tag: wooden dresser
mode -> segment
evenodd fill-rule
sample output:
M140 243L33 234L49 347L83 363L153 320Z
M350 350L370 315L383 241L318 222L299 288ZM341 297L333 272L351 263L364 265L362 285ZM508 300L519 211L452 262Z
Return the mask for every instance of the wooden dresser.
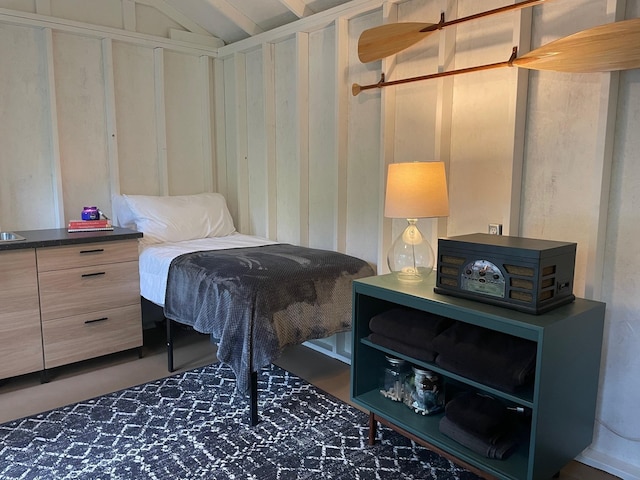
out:
M112 232L96 232L68 233L63 229L17 232L26 238L24 242L0 245L0 263L3 272L12 272L0 279L0 332L6 332L0 339L0 379L41 370L46 381L46 369L124 350L141 347L143 343L139 288L138 255L138 239L142 234L130 230L117 228Z

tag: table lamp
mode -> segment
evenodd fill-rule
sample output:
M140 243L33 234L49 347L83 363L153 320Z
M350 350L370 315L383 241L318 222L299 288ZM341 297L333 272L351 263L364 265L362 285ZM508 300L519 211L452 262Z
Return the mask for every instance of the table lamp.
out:
M419 230L417 224L417 218L443 217L449 215L449 209L444 162L410 162L389 164L388 169L385 203L385 216L391 218L407 218L408 226L393 243L387 257L389 269L403 282L420 282L432 273L435 262L435 258L432 247Z

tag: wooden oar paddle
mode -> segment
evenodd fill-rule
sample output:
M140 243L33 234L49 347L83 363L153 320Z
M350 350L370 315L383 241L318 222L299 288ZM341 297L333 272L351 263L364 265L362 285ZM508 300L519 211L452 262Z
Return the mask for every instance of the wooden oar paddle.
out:
M518 3L445 22L443 13L439 24L410 22L388 24L366 30L360 35L358 43L358 55L361 62L366 63L378 60L397 53L417 43L433 32L449 26L483 17L489 16L505 12L517 10L543 3L547 0L527 0Z
M554 41L517 58L517 47L513 48L511 59L507 61L392 81L381 81L376 84L363 86L353 83L352 94L357 95L364 90L472 72L511 66L515 66L529 69L579 73L614 71L640 68L640 17L594 27Z

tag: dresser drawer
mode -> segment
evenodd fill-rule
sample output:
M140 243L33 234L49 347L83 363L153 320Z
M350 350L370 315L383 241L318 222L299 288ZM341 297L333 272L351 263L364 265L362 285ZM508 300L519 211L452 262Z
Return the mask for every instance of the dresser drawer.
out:
M38 298L38 291L35 250L30 249L0 252L0 378L5 378L41 370L43 366L40 317Z
M37 249L38 272L42 272L96 265L110 264L116 262L138 261L138 240L125 240L119 241L105 242L42 248Z
M138 262L130 262L109 264L63 270L40 272L38 276L40 287L40 305L42 321L63 317L128 305L140 305Z
M128 349L139 347L143 345L140 305L137 304L66 317L42 322L42 330L45 359L45 368L50 368Z

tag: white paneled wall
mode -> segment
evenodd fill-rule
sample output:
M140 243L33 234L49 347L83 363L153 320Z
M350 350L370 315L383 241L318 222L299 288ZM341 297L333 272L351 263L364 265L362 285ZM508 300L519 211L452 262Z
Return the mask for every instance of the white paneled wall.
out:
M121 1L80 2L68 0L47 3L52 14L62 16L63 20L30 14L10 18L11 24L0 23L2 74L2 109L0 113L0 136L3 145L0 196L0 226L16 230L61 227L70 219L78 218L84 205L97 205L110 215L111 194L116 193L159 194L183 194L214 190L216 185L213 137L213 89L212 50L207 53L199 47L191 48L161 39L154 43L147 35L129 33L122 37L114 30L122 21ZM79 21L99 24L84 31ZM160 25L162 16L154 9L154 23ZM164 28L174 27L175 23L166 18ZM28 214L38 204L39 215ZM96 13L109 11L97 21Z
M268 86L263 65L271 65L272 46L268 44L247 54L246 77L247 86L246 90L247 100L247 138L251 140L247 144L247 154L250 167L248 170L249 210L250 233L264 237L269 237L272 233L269 229L270 212L269 203L265 201L268 197L267 193L270 181L274 176L275 169L269 167L269 160L274 161L274 152L269 153L268 144L268 138L273 138L273 131L268 129L267 125L273 125L273 121L267 120L267 115L271 116L274 112L267 113L268 106L265 102L265 91L273 91L273 76L268 77L269 82ZM267 56L267 61L262 59ZM273 70L269 69L267 73Z
M275 79L274 86L275 122L276 190L267 194L276 194L277 239L288 243L301 244L303 226L300 221L306 216L301 202L303 185L309 180L303 177L308 171L308 154L300 155L299 145L308 135L308 118L300 118L298 110L299 104L297 100L300 90L306 90L309 85L303 81L298 82L298 69L297 54L299 48L303 49L308 46L307 38L299 39L295 37L278 43L274 46L274 63ZM303 101L305 107L309 104Z
M518 212L520 198L511 196L512 185L521 182L519 177L512 178L513 164L522 161L514 156L514 142L523 140L514 136L516 117L514 100L519 81L517 69L506 68L471 73L454 77L452 113L451 153L449 187L452 192L448 234L455 235L476 232L486 232L488 223L503 223L505 234L517 234L517 224L513 230L510 224L511 210ZM457 27L455 58L455 69L465 68L509 60L514 43L514 34L518 30L524 11L508 15L497 15L480 21L463 23ZM469 15L477 10L470 2L459 2L461 15ZM502 6L501 2L492 1L487 7L495 8ZM483 205L481 209L468 207L470 205Z
M113 67L115 89L118 93L115 98L120 191L148 195L160 195L160 174L157 159L158 143L155 98L154 53L152 48L115 41L113 45Z
M62 181L62 196L64 204L64 218L68 220L78 218L83 205L93 205L104 206L110 203L110 195L106 127L105 87L102 57L102 44L100 39L84 37L62 32L53 32L53 59L58 125L58 134L60 154L60 177Z
M0 17L0 225L8 230L59 227L88 203L108 207L110 193L175 194L212 190L224 193L239 231L289 242L341 251L366 259L384 273L387 249L404 224L382 217L387 163L396 161L441 160L447 164L451 209L448 219L421 221L421 228L435 242L438 236L487 231L487 223L503 223L507 234L578 242L575 294L608 302L596 436L581 460L628 479L640 478L640 418L635 407L640 400L638 355L640 304L636 271L640 268L637 252L639 168L640 95L638 70L608 74L566 74L506 68L350 94L351 83L377 84L383 71L389 80L507 60L515 44L523 52L582 29L620 19L640 16L638 0L565 0L446 28L397 56L365 65L357 59L357 39L363 30L391 21L437 22L443 10L449 19L478 12L479 3L471 0L362 0L213 51L162 37L177 24L152 7L123 0L40 0L38 16L32 1L0 0L0 8L14 8L28 13ZM350 355L349 335L342 335L314 346L342 359ZM482 9L496 8L509 2L482 1ZM51 13L69 18L49 20ZM38 216L30 215L38 204Z
M376 265L381 272L384 267L379 261L379 226L382 221L383 180L385 173L385 158L381 153L383 149L380 94L353 96L349 93L346 99L341 97L338 101L348 103L346 172L347 190L343 205L339 205L337 209L344 209L346 213L345 246L346 252L358 256ZM379 81L379 65L361 64L357 57L357 40L362 31L379 24L381 20L380 13L374 12L353 19L349 23L348 45L341 45L337 48L348 48L348 86L353 82L361 84Z
M56 223L57 213L56 205L52 200L56 187L54 182L55 162L51 152L51 119L47 62L47 33L41 30L12 25L0 24L0 119L0 227L5 230L20 227L25 229L54 227ZM34 206L38 206L38 215L33 214Z
M319 27L301 21L301 28L309 37L292 33L268 34L220 50L226 69L242 54L247 70L275 76L274 90L264 89L262 103L254 98L260 93L248 93L249 102L276 113L265 115L264 131L275 129L276 180L258 194L266 196L260 207L275 203L276 227L269 230L273 238L304 243L305 200L309 202L309 243L331 241L340 250L366 258L384 272L386 251L404 222L383 219L383 200L386 165L393 161L441 160L447 163L451 209L449 218L438 221L421 221L423 231L435 241L440 236L486 231L488 223L502 223L506 234L578 242L575 294L612 302L615 292L602 286L605 271L627 290L633 289L632 272L620 261L611 267L616 255L630 256L630 243L605 234L613 228L631 236L633 230L617 218L631 213L617 204L609 205L609 178L614 150L622 160L636 155L622 143L612 148L617 105L628 105L633 88L618 100L615 74L567 74L529 71L517 66L365 92L356 97L340 94L340 88L322 81L334 61L336 78L348 85L378 83L381 71L391 80L508 60L514 45L521 53L578 30L624 17L622 1L571 0L474 21L445 29L395 57L363 66L356 57L357 38L363 30L387 21L438 21L441 9L449 19L478 12L478 2L413 0L408 2L386 2L336 18ZM618 353L614 342L637 345L637 323L624 308L608 304L608 325L612 336L604 351L600 416L594 445L580 459L601 468L612 470L626 478L633 478L639 456L637 440L614 412L616 393L623 393L630 403L639 400L639 389L621 364L632 362L628 348ZM617 128L628 132L628 124L639 127L636 108ZM299 151L308 121L308 158ZM330 188L338 188L331 202L322 201L322 194ZM504 1L483 2L483 9L503 7ZM300 64L299 50L309 48L309 59ZM612 177L628 192L630 179ZM225 74L225 92L238 78ZM632 302L631 312L638 314L640 306L628 296L624 303ZM309 185L308 199L303 189L307 168ZM249 137L262 129L256 119ZM308 67L308 85L300 71ZM257 141L269 148L270 143L260 136ZM629 205L633 200L624 196L619 200ZM255 55L258 48L271 54ZM300 119L302 111L308 112L308 119ZM330 31L335 31L333 52ZM239 141L232 134L225 141ZM337 353L339 341L331 347ZM628 72L622 78L635 78Z
M335 127L336 109L336 31L335 24L319 31L313 32L309 35L308 55L309 84L308 91L309 103L308 111L314 113L309 115L308 125L309 131L308 149L309 153L308 164L309 181L308 186L308 226L309 246L332 250L336 248L337 243L338 227L336 214L339 200L338 189L346 173L337 151L337 132Z
M598 221L597 211L600 200L599 189L594 190L591 184L594 172L596 149L601 87L607 75L579 74L568 75L551 72L532 72L530 81L527 131L526 172L524 185L523 228L524 235L575 241L578 245L576 268L576 287L573 292L579 296L585 296L586 272L592 231L591 222ZM564 5L548 12L543 11L536 19L532 47L535 48L556 38L603 23L607 20L601 7L606 3L583 2L585 7L579 16L573 13L572 5ZM554 28L553 37L549 37L547 26L563 16L571 14L575 21L561 28Z
M634 381L640 371L640 357L637 353L640 342L640 325L638 313L640 309L637 249L637 242L640 237L640 225L637 207L640 203L640 137L638 133L640 126L640 70L620 73L620 86L612 171L611 193L606 230L605 264L602 285L602 297L607 301L606 353L602 366L599 414L601 425L598 429L594 449L596 454L602 452L636 466L636 478L640 477L640 467L638 460L640 456L640 416L634 413L640 396L638 383ZM611 465L606 456L603 461L604 465ZM635 15L640 17L640 9L636 8Z
M210 124L206 121L211 107L208 94L209 78L208 68L200 69L200 57L165 51L163 64L167 165L168 191L166 193L172 195L197 193L212 190L211 165L211 146L203 140L210 137ZM205 62L210 61L205 56Z

